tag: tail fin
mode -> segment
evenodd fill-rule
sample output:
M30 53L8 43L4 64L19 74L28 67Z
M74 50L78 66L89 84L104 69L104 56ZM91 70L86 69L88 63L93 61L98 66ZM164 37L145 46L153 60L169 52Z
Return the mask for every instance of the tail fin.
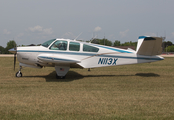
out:
M144 36L140 36L138 40L138 43L136 51L138 53L136 54L148 56L158 55L162 53L162 40L163 40L161 36L161 38L159 37L152 37Z

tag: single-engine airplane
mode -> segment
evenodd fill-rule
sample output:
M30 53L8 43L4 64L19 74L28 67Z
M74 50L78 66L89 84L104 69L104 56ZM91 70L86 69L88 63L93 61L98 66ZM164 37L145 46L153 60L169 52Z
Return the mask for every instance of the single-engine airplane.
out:
M22 67L42 68L43 67L55 67L56 73L56 77L59 78L65 78L65 76L71 67L72 68L91 68L111 66L122 65L142 63L148 63L157 61L165 59L162 57L156 55L158 55L162 53L162 43L163 39L164 38L160 37L141 36L138 38L138 42L136 50L128 49L127 50L118 48L101 45L83 42L67 39L53 39L48 41L44 43L40 46L20 47L16 47L12 49L8 50L12 53L14 53L14 70L15 68L16 58L16 54L19 62L20 70L16 73L16 77L22 77L22 73L21 71Z

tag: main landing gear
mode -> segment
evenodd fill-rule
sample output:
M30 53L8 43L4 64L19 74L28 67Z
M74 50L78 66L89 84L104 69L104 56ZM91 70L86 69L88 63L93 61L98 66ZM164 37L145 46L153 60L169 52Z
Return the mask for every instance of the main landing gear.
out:
M21 73L22 66L20 66L20 68L18 72L16 73L16 77L22 77L22 71Z
M56 78L59 79L65 79L65 76L69 70L70 67L68 66L55 66L56 72ZM16 73L16 77L22 77L22 71L21 73L22 66L20 66L19 71Z
M56 74L56 78L59 79L65 79L65 75L66 75L70 68L70 66L55 66Z

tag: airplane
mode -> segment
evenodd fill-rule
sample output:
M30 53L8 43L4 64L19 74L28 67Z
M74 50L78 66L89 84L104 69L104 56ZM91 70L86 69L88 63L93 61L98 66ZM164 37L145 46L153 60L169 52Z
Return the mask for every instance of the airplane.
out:
M15 70L16 59L16 55L19 62L19 70L16 74L16 77L22 77L22 73L21 71L22 67L40 68L45 67L55 67L56 74L56 78L60 79L64 79L66 75L70 68L92 68L112 66L123 65L143 63L148 63L163 60L164 58L159 56L162 52L162 43L163 39L164 38L160 37L141 36L138 38L138 42L136 50L128 49L127 50L114 47L84 42L79 42L81 41L59 38L50 40L45 42L39 46L17 47L10 49L9 51L14 54L14 68Z

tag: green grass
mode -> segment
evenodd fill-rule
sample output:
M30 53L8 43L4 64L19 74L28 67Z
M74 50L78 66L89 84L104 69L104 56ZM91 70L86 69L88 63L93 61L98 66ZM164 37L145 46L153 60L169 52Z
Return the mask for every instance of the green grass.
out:
M27 68L22 69L23 77L21 78L16 78L14 74L18 71L13 71L13 58L0 58L0 120L16 119L19 120L52 119L85 120L92 120L90 119L103 120L142 120L173 120L174 118L174 58L166 58L162 61L151 63L121 66L98 68L92 69L89 73L87 69L70 69L65 80L55 79L55 72L54 68L45 68L41 69Z

